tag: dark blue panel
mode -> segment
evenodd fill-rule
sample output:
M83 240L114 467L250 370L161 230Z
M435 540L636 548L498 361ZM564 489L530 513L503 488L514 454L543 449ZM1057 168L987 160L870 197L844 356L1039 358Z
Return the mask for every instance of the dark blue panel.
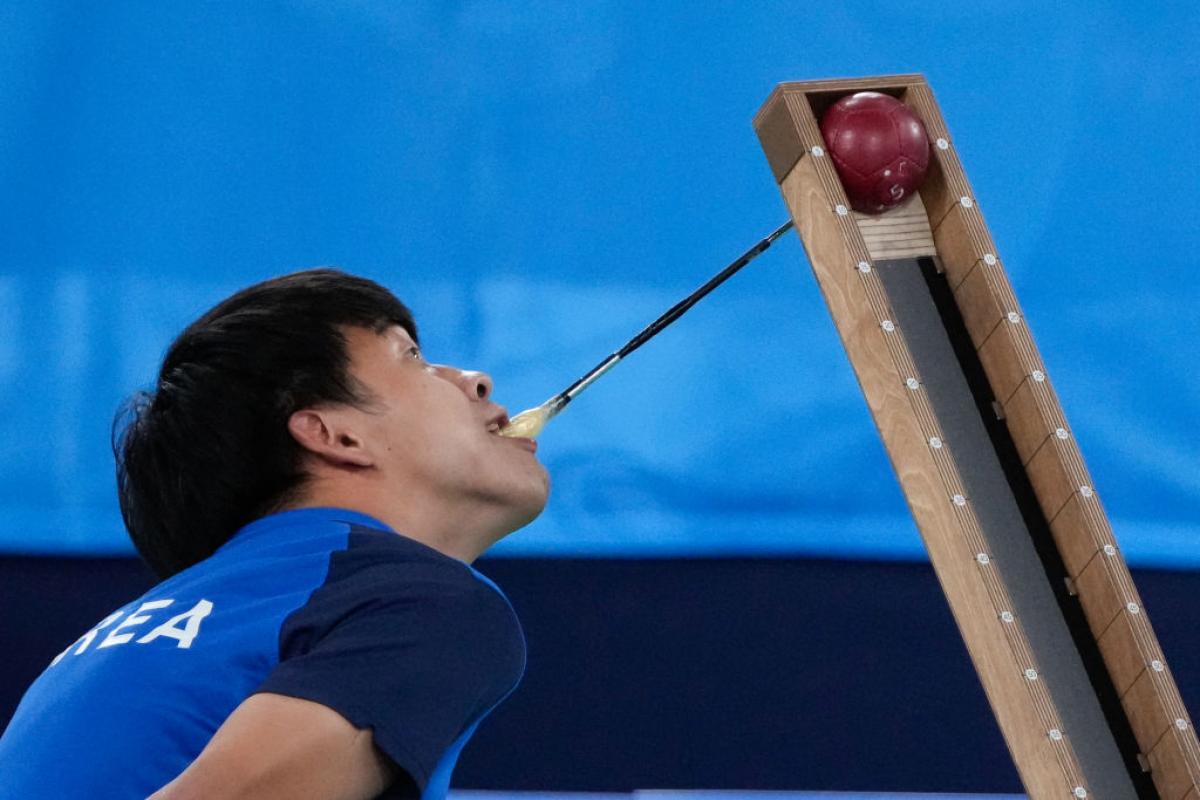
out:
M623 791L647 787L993 792L1021 791L1016 775L934 575L928 565L814 560L732 560L490 559L476 566L504 588L522 620L528 640L528 666L523 684L488 719L463 753L454 784L467 788ZM142 592L151 582L148 573L131 559L0 558L0 606L5 612L4 641L9 657L0 662L0 726L5 723L23 689L60 649L111 609ZM1138 570L1135 579L1187 706L1200 708L1200 648L1195 648L1195 631L1200 628L1200 574Z

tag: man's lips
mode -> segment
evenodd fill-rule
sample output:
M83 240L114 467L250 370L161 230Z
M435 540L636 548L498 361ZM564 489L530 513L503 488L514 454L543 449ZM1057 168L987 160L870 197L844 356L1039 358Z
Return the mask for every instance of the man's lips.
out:
M509 437L504 437L509 441L514 443L517 445L522 447L532 453L536 453L537 449L537 442L534 440L529 438Z
M498 436L498 432L509 424L509 418L506 412L502 407L498 413L490 419L486 429L489 434L513 443L527 450L532 453L536 453L537 447L537 443L534 439L522 437L502 437Z
M500 408L499 413L493 416L488 422L486 428L489 433L497 433L509 424L509 418L505 409Z

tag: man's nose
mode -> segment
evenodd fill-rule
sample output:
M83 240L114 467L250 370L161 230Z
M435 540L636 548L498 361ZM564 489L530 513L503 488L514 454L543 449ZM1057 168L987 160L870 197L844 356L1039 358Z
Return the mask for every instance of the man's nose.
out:
M432 367L441 378L455 384L472 400L487 400L492 395L493 382L490 376L485 373L477 371L463 370L452 366L440 364L433 364Z
M459 383L463 390L470 398L478 400L487 400L491 395L493 387L493 382L490 376L482 372L474 371L460 371Z

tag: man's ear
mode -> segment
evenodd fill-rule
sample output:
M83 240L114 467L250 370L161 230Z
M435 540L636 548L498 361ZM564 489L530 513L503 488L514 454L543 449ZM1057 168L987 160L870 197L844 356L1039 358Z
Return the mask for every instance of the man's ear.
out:
M347 425L333 409L310 409L295 411L288 419L288 430L297 443L311 454L336 466L351 467L374 467L374 460L368 452L361 436Z

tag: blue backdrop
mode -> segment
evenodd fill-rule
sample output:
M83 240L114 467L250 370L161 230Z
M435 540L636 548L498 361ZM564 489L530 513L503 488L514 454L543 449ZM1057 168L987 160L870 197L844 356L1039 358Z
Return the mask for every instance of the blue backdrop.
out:
M949 2L904 9L891 2L714 4L507 2L48 3L7 0L0 13L0 327L0 549L21 552L128 552L114 498L108 426L120 398L150 381L168 341L189 320L238 286L293 269L330 263L384 281L416 310L431 359L488 370L513 413L554 393L786 217L749 120L777 81L902 72L927 74L1121 541L1135 564L1200 566L1200 379L1197 375L1197 180L1200 13L1194 4ZM546 431L541 452L556 485L543 518L496 548L503 554L791 553L923 558L920 542L796 237L792 235L596 386Z

